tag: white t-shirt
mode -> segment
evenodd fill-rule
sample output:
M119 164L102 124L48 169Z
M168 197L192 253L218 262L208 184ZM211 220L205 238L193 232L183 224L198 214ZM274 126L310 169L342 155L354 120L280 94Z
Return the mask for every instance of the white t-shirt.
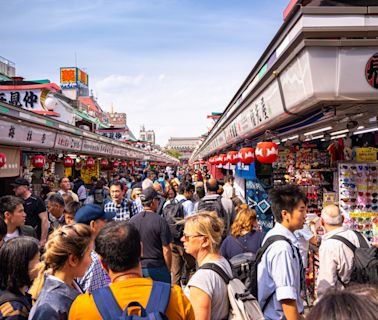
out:
M4 242L10 241L9 240L20 236L19 232L17 228L13 233L7 233L4 238Z
M229 310L229 302L228 298L227 285L223 280L218 274L211 270L203 269L199 269L192 277L189 281L187 286L184 290L185 295L190 299L190 287L192 286L198 288L202 290L210 296L211 302L211 320L227 319ZM213 263L218 265L220 267L232 278L232 271L230 266L226 259L222 257L219 261L209 261L209 263Z

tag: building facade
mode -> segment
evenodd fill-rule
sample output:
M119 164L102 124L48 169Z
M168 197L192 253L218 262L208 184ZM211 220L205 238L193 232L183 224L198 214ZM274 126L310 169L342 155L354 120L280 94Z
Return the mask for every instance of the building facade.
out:
M168 142L165 148L167 150L173 150L177 151L181 153L180 160L183 161L187 161L196 147L198 143L199 139L198 137L171 137L168 141Z

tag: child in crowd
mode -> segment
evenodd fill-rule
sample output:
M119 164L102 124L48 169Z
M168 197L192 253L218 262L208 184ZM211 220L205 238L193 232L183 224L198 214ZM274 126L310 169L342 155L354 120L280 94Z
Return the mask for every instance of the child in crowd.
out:
M75 223L75 215L81 206L79 202L73 201L72 201L65 205L64 214L65 223L66 225L70 225Z

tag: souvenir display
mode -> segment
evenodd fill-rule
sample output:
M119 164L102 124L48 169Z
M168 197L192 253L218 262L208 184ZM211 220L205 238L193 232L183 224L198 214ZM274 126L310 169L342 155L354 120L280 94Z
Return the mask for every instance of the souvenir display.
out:
M378 185L377 181L378 177L378 170L377 172L378 163L371 163L367 164L359 163L339 163L339 202L341 211L345 218L345 224L349 225L352 229L362 232L371 244L378 245Z
M333 178L332 174L335 169L330 168L329 157L327 151L321 151L315 148L303 148L295 147L285 151L280 151L278 161L273 166L274 170L273 179L273 185L276 186L289 183L299 185L308 198L308 213L319 215L322 208L323 200L323 192L332 189L332 183Z

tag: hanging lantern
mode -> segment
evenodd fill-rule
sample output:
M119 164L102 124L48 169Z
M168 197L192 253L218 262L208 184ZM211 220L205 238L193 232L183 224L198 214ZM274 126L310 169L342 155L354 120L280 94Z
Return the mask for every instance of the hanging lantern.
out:
M74 159L70 157L65 157L64 160L64 167L68 168L73 166L74 164Z
M227 159L228 163L233 164L231 165L236 165L239 161L239 153L236 151L231 151L227 153Z
M238 154L240 161L244 164L248 165L254 162L255 160L255 151L253 148L248 147L240 149Z
M278 147L276 143L270 142L261 142L257 144L256 149L256 157L259 162L267 164L270 164L278 160Z
M4 153L0 153L0 168L4 166L6 163L6 155Z
M208 163L211 165L213 165L214 160L213 157L211 157L208 159Z
M35 156L34 156L32 160L32 164L35 168L39 168L40 169L44 167L45 163L45 157L41 155L37 155Z
M206 161L201 159L200 162L201 165L203 165L207 162Z
M113 168L118 168L120 164L120 162L116 160L116 161L113 162L112 165Z
M86 162L86 166L91 168L92 167L96 166L95 165L95 160L91 157L89 157Z
M106 158L104 158L100 160L100 165L103 169L104 168L108 167L109 162L108 161Z
M127 161L122 161L121 164L122 167L125 168L126 168L128 164Z
M219 157L219 164L226 165L228 163L227 159L227 155L225 154L220 154Z

